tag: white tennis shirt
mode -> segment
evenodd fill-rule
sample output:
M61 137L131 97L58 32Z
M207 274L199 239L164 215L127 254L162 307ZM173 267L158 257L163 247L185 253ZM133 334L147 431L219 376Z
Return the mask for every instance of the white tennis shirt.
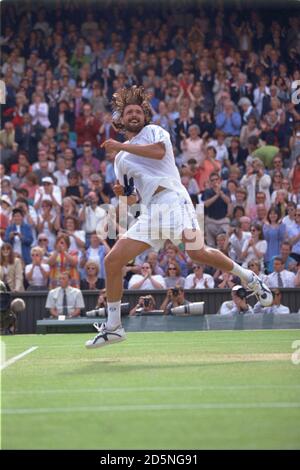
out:
M114 166L116 176L122 186L124 183L124 175L127 175L128 180L133 177L135 187L138 191L141 197L141 201L144 205L148 205L150 200L158 186L161 186L184 194L189 201L190 197L185 187L182 185L180 175L175 163L172 145L169 133L159 126L151 124L144 127L139 133L126 143L130 144L147 145L157 143L164 143L166 151L164 157L159 160L138 156L125 151L120 151L116 156Z

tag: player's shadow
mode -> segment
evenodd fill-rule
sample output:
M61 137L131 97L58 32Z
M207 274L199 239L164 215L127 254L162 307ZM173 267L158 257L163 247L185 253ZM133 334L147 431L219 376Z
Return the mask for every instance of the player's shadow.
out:
M112 375L117 374L127 374L131 372L147 371L156 370L156 371L160 370L185 369L192 368L193 370L201 368L221 367L224 368L224 365L239 365L244 364L246 368L250 363L258 363L254 360L240 360L236 359L231 361L208 361L210 362L203 361L181 364L171 363L173 364L129 364L121 363L121 360L111 359L103 359L91 360L92 363L81 365L81 367L62 373L65 375L81 375L108 374Z

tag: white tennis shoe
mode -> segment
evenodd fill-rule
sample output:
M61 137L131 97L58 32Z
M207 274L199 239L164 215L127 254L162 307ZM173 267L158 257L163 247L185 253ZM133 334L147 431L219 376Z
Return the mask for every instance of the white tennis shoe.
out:
M120 342L126 340L125 330L120 324L116 329L112 330L107 330L105 323L102 323L100 327L98 323L94 323L93 326L97 329L98 333L93 339L89 340L85 343L86 348L90 349L102 347L113 343Z
M264 283L262 281L257 275L253 273L253 280L249 282L247 286L249 290L253 291L259 301L263 307L267 307L272 305L273 301L273 295L271 291L268 286Z

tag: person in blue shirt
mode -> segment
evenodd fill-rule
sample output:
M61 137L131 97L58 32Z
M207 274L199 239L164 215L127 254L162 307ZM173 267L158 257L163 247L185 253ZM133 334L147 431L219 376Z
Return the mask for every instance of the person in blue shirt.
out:
M224 103L224 111L217 114L216 119L216 125L217 129L221 130L229 135L235 136L239 136L242 123L240 113L234 111L233 103L229 100Z
M22 209L18 208L14 208L12 212L12 223L6 228L5 237L4 241L12 245L14 252L20 254L25 264L26 265L31 263L31 259L30 248L33 241L33 237L32 230L29 224L24 223L24 215Z
M280 252L279 256L280 256L284 263L284 269L288 270L290 265L295 263L297 261L290 256L291 250L291 246L289 242L287 241L283 241L280 246ZM277 256L273 256L269 264L269 269L268 269L270 273L274 272L274 260Z

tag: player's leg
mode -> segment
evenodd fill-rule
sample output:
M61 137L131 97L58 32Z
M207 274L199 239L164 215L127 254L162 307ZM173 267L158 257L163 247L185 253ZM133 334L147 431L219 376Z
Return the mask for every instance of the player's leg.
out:
M97 324L93 324L99 333L92 339L86 342L86 348L98 348L115 342L119 342L126 339L125 332L121 325L121 301L123 290L123 282L122 269L129 261L137 256L150 247L147 243L128 238L121 238L116 243L110 252L105 256L106 282L106 292L108 304L107 306L108 320L99 327Z
M220 270L233 273L246 283L249 289L255 292L263 306L267 306L271 305L273 298L272 294L269 288L251 271L242 267L218 250L207 246L202 243L201 245L198 244L199 248L197 248L197 242L194 241L201 238L201 234L189 229L185 229L183 232L183 240L186 246L186 250L192 261L206 264Z
M115 244L110 252L106 255L105 259L106 281L106 292L108 303L112 303L120 301L123 293L123 285L122 268L127 265L128 262L146 250L151 246L147 243L129 238L121 238Z

